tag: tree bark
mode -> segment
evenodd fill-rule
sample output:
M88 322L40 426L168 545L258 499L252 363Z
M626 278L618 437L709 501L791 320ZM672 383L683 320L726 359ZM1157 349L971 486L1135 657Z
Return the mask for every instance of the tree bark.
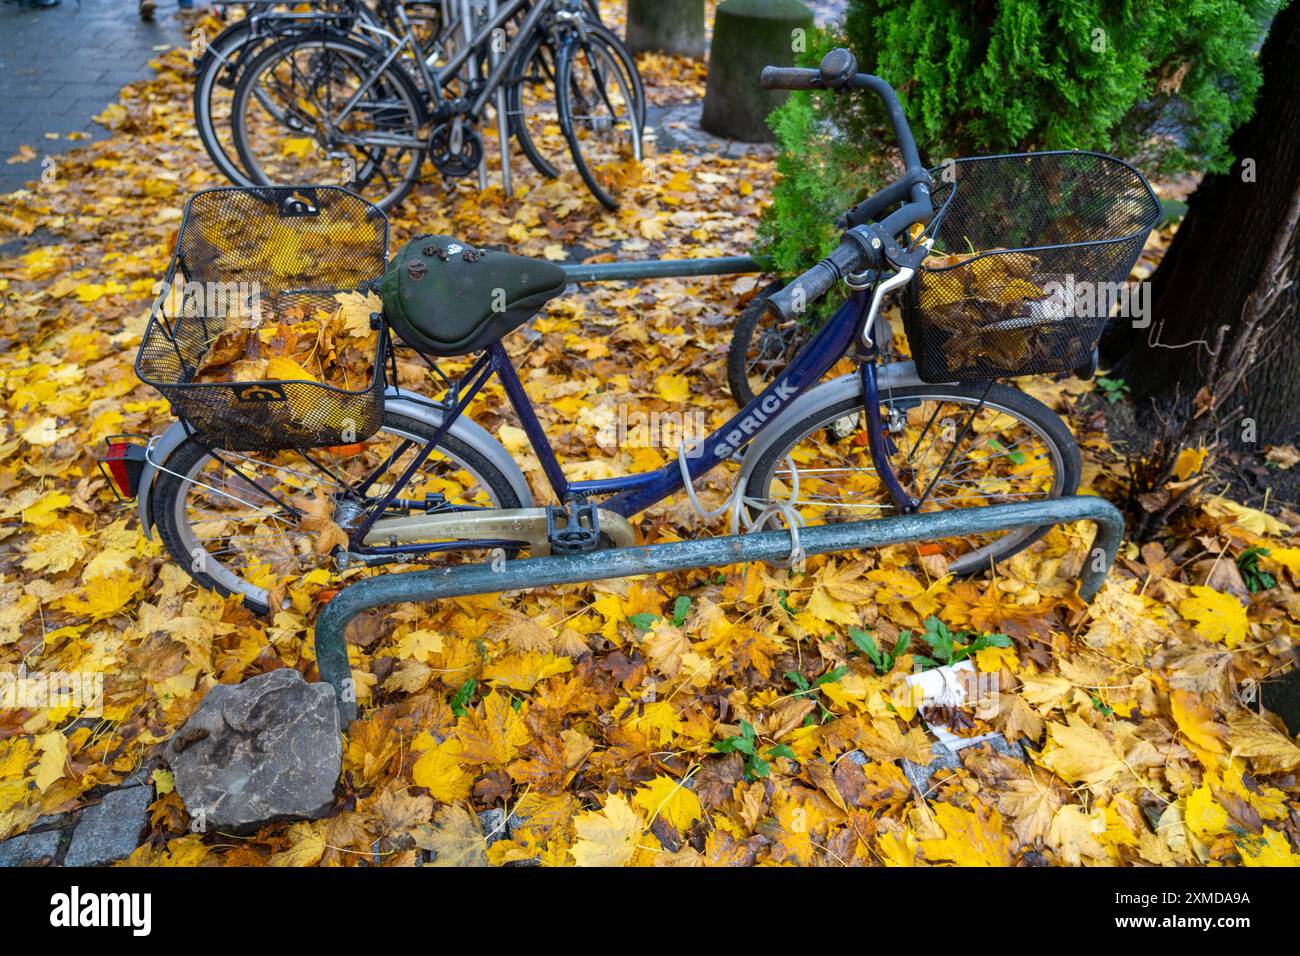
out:
M1145 408L1167 410L1179 403L1188 404L1205 387L1220 409L1244 403L1243 421L1233 422L1224 437L1233 442L1291 442L1300 436L1300 331L1297 327L1297 220L1300 216L1300 84L1295 83L1295 64L1300 63L1300 0L1296 0L1276 17L1261 52L1263 82L1254 116L1231 136L1234 164L1227 173L1207 175L1192 197L1185 218L1152 280L1151 323L1147 329L1116 329L1106 342L1110 351L1124 350L1112 373L1125 379ZM1221 375L1248 368L1237 395L1213 394ZM1215 364L1210 353L1221 326L1228 326L1224 353ZM1254 419L1253 435L1244 418Z

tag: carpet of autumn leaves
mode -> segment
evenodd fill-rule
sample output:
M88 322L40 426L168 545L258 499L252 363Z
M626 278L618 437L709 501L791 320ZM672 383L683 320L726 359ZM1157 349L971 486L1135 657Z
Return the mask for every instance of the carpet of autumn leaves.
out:
M189 833L189 819L158 756L209 687L289 666L316 680L310 635L325 572L292 584L289 606L267 621L192 583L138 527L133 504L117 503L92 463L99 442L113 432L157 432L171 420L165 402L135 379L131 364L188 195L217 182L191 125L186 57L175 51L157 61L158 78L129 88L102 117L114 136L65 157L56 180L7 196L0 205L0 239L26 238L0 261L0 381L0 669L105 673L103 717L46 709L0 711L0 839L24 831L41 815L70 811L143 767L158 787L148 837L129 865L411 865L432 849L439 864L533 861L546 865L1294 864L1300 861L1300 748L1278 720L1251 707L1259 683L1289 668L1300 627L1300 515L1281 506L1262 513L1207 495L1163 543L1127 548L1091 608L1072 593L1092 529L1061 528L990 576L956 582L912 546L810 560L802 575L756 565L385 609L362 617L348 635L363 715L348 731L336 812L319 822L270 825L251 838ZM731 324L753 278L589 287L556 303L508 344L571 477L594 478L660 465L661 449L600 450L594 437L620 400L648 411L698 407L715 424L731 413L722 367ZM546 258L722 255L746 251L772 180L767 161L661 152L617 213L602 212L572 173L549 183L524 170L515 197L430 180L392 216L395 244L418 232L445 233ZM897 761L928 762L931 743L920 716L888 703L893 676L912 672L911 653L882 675L848 636L865 628L883 648L935 615L956 631L1009 634L1013 644L974 655L1001 688L994 727L1027 746L1028 763L976 746L917 795ZM1069 419L1085 452L1084 492L1118 496L1119 455L1109 447L1090 382L1039 380L1021 384ZM649 56L641 61L652 103L698 98L703 84L697 65ZM520 458L540 498L547 486L497 391L473 412ZM678 500L651 511L640 528L649 543L716 532ZM1274 586L1251 594L1234 564L1244 549L1263 546ZM486 845L476 814L495 807L512 816L511 836ZM713 744L749 732L766 768ZM425 372L404 364L402 384L419 386Z

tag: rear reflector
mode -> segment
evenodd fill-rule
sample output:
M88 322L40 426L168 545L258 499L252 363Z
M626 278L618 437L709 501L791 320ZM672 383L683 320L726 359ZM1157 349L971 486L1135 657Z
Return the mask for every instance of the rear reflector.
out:
M139 489L139 484L147 459L147 436L115 435L106 438L107 454L97 460L100 470L108 481L116 496L123 499L135 498Z

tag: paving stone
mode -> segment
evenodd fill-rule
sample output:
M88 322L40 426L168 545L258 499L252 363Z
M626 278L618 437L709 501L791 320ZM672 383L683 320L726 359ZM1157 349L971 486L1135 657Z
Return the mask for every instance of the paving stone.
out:
M154 799L153 788L140 786L116 790L109 793L99 803L84 810L75 830L64 862L64 866L97 866L107 864L126 857L138 846L147 822L147 809Z
M498 841L509 837L509 831L504 811L500 807L480 812L478 816L486 843L489 846Z
M341 771L342 750L339 717L332 688L326 683L307 683L296 670L281 668L239 684L214 686L166 749L166 758L175 774L176 789L196 825L206 831L246 834L256 831L263 823L275 820L318 819L334 808L334 789Z
M174 4L160 7L155 23L139 21L135 0L66 0L59 6L35 11L10 3L0 4L0 76L4 77L4 100L0 114L0 162L13 155L24 142L44 154L57 154L82 144L64 139L49 142L42 137L45 132L63 133L94 127L101 135L105 133L91 118L116 99L122 85L154 75L148 63L160 54L153 48L163 44L189 43L187 22L178 17ZM10 192L34 177L29 169L0 163L0 194Z
M62 833L56 829L44 832L23 834L0 843L0 867L16 867L36 865L47 859L53 859L57 851Z
M963 765L957 754L938 741L933 741L932 746L933 759L927 766L903 758L902 767L906 777L920 795L927 797L934 775L941 770L950 770L959 768Z

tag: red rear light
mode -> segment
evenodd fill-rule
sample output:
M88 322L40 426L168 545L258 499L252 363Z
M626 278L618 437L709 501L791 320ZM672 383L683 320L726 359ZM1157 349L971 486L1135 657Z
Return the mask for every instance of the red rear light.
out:
M137 495L141 476L147 461L147 440L144 436L116 435L106 439L107 455L97 459L101 472L109 482L111 487L119 498L130 499Z

